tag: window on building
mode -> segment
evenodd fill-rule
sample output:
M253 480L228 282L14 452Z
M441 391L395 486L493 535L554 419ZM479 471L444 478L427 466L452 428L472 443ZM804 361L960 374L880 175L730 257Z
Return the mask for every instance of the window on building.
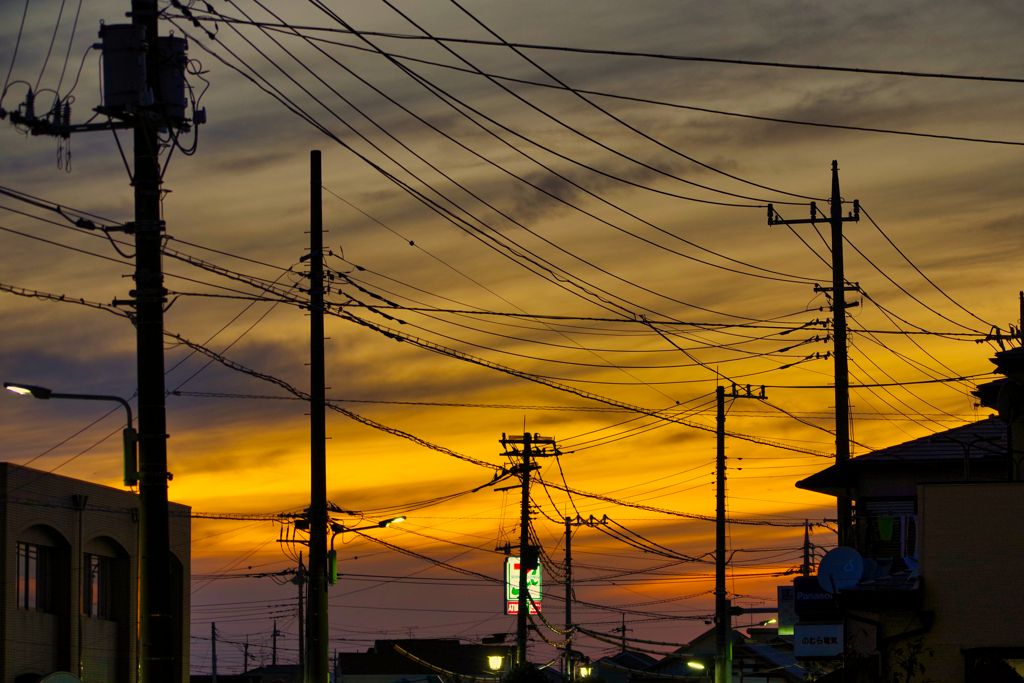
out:
M18 556L17 601L17 608L22 609L40 611L46 611L48 606L48 580L49 548L31 543L18 542L17 547Z
M111 580L112 558L90 554L85 554L83 558L83 565L84 569L82 611L87 616L104 619L108 618L110 613L110 584Z

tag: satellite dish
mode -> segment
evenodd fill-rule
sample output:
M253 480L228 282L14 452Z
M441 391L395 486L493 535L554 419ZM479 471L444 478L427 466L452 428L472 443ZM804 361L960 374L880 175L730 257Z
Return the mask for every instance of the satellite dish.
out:
M827 593L834 593L841 589L855 586L860 580L864 571L864 560L855 549L847 547L837 547L828 552L819 563L818 572L818 583Z
M81 683L81 679L74 675L68 672L53 672L39 679L39 683Z

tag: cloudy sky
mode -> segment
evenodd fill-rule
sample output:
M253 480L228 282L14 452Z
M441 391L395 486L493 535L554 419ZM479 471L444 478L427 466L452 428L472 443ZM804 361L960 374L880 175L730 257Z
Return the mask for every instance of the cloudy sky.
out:
M803 521L834 517L829 498L797 490L793 483L829 464L833 407L827 299L813 287L831 281L828 226L766 224L768 202L783 218L804 219L811 200L826 213L832 160L839 162L843 198L863 206L861 222L845 224L847 279L863 289L851 297L851 384L851 399L858 454L984 417L967 392L990 368L986 331L1018 322L1022 84L673 60L625 53L1020 79L1024 10L1012 2L667 2L427 2L269 3L240 0L193 7L200 29L170 8L162 30L189 37L190 84L207 114L193 156L191 132L165 150L166 285L173 293L166 330L303 391L308 388L308 319L296 305L253 300L301 299L308 226L309 150L323 150L325 238L336 314L327 321L328 395L347 411L494 466L508 464L498 440L526 431L556 438L564 455L543 462L542 479L634 506L536 489L536 532L553 559L563 556L562 517L600 515L680 553L697 557L714 549L713 524L668 513L714 514L714 434L625 409L632 405L712 428L716 383L767 385L768 402L740 399L729 406L728 430L755 440L729 439L730 516L779 526L731 525L730 546L739 552L729 587L739 605L772 604L781 573L798 566ZM308 417L283 389L169 342L166 353L171 497L199 512L249 514L299 510L308 504ZM408 523L372 535L429 558L498 578L504 558L493 549L517 535L516 491L474 490L494 472L330 412L328 452L328 499L365 517L338 517L351 526L409 509ZM336 539L346 579L331 591L333 649L359 649L381 635L475 638L515 628L501 613L501 589L345 534ZM211 578L295 567L283 552L276 523L199 520L193 521L193 672L209 671L209 621L230 641L266 644L275 617L295 648L294 586L263 578ZM110 312L2 293L2 377L70 392L132 395L136 389L133 327ZM0 68L11 73L1 107L15 111L32 88L40 115L59 99L72 102L72 122L85 122L100 103L97 26L125 22L126 2L35 0L0 5ZM711 612L712 564L689 563L608 579L665 563L583 526L574 535L579 600L628 609L634 637L683 643L706 627L698 617ZM0 196L0 284L101 303L127 297L133 265L102 235L75 232L57 213ZM27 136L5 121L0 129L0 185L119 223L133 216L129 175L111 132L78 133L61 149L54 138ZM46 404L3 398L5 460L117 487L120 416L100 405ZM606 632L620 623L618 612L574 609L579 620ZM219 274L182 261L183 254L220 268ZM827 548L835 536L819 526L814 541ZM238 671L242 656L231 653L220 670ZM583 639L583 650L598 655L607 645ZM453 358L453 351L514 372ZM382 328L415 338L398 344ZM119 140L130 161L130 133Z

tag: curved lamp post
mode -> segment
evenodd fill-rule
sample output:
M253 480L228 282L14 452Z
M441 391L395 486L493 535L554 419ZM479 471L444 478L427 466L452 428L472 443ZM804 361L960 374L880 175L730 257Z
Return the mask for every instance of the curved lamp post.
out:
M54 392L49 388L19 383L4 382L4 388L19 395L28 395L40 400L59 399L90 400L95 401L111 401L119 403L124 407L127 413L127 426L123 432L124 464L124 484L129 487L134 486L138 483L138 470L136 450L137 441L136 432L133 426L133 419L131 407L126 400L118 396L83 394L74 394Z
M347 527L338 523L331 523L330 528L332 532L331 541L331 548L328 554L328 582L331 586L337 583L337 556L334 546L334 541L336 536L341 533L367 530L379 528L386 528L406 520L405 515L381 521L373 525L354 528Z

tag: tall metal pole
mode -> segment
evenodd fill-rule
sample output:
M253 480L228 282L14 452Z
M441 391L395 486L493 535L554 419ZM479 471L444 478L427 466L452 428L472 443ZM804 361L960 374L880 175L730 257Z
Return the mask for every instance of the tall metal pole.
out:
M564 517L565 525L565 628L568 632L572 627L572 561L571 548L572 526L572 517ZM565 673L567 681L571 682L575 680L572 656L573 652L571 640L567 640L564 650L565 662Z
M533 550L530 545L529 532L529 490L532 448L531 437L530 433L524 433L523 440L523 450L521 476L522 488L521 511L521 529L519 550L520 556L519 591L517 613L517 646L516 663L520 666L527 664L527 641L528 633L527 626L529 605L528 592L529 588L528 577L530 562L529 558L533 558Z
M144 27L147 46L147 86L152 90L155 106L139 105L135 116L134 139L134 183L136 264L133 295L136 309L139 425L140 559L140 592L141 680L147 683L171 682L182 670L181 654L173 644L182 642L182 634L172 635L173 614L180 611L181 605L171 605L167 472L167 457L163 342L163 313L166 291L163 287L161 252L164 228L161 218L161 187L158 130L160 118L156 110L162 101L160 86L161 62L158 47L158 0L131 0L132 25Z
M326 566L327 556L326 463L326 412L325 389L323 258L321 152L314 150L311 154L310 206L311 210L310 235L310 333L311 499L309 511L310 534L309 539L309 575L307 629L309 656L308 679L310 683L329 683L328 611Z
M717 411L716 456L717 466L716 549L716 582L715 586L716 616L715 683L731 683L731 618L726 591L726 539L725 494L726 469L725 464L725 388L719 385L716 389Z
M835 406L836 463L844 463L850 459L849 410L849 385L847 339L843 235L843 213L837 161L832 161L832 181L830 209L833 283L832 289L833 307ZM847 495L837 498L838 538L839 545L849 545L852 541L852 507L848 488Z
M212 659L212 674L211 679L212 683L217 683L218 672L217 653L216 649L217 639L215 622L211 622L211 643L212 651L211 655Z

